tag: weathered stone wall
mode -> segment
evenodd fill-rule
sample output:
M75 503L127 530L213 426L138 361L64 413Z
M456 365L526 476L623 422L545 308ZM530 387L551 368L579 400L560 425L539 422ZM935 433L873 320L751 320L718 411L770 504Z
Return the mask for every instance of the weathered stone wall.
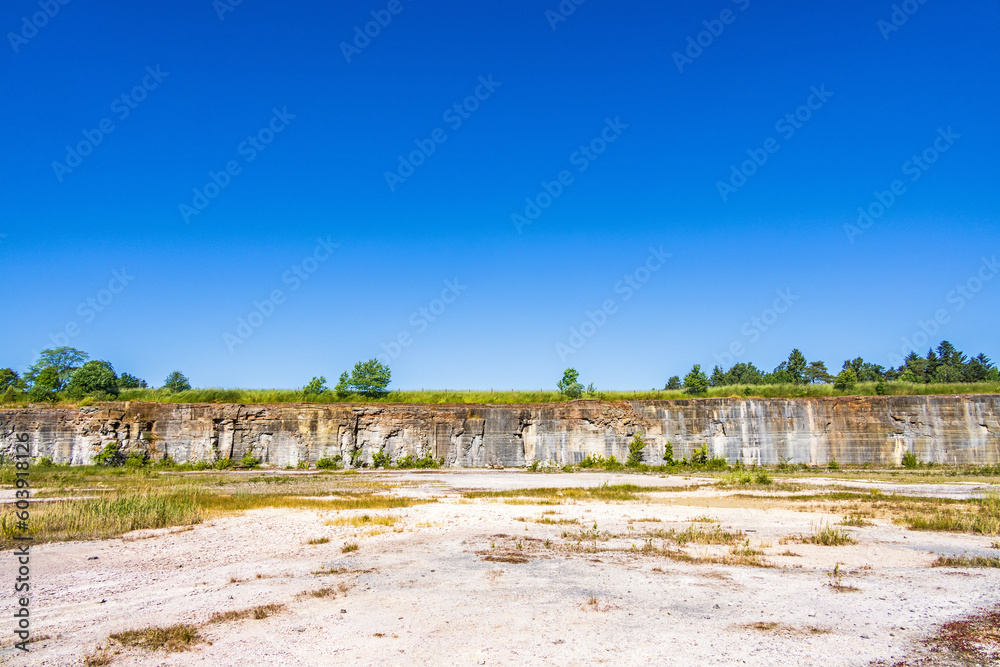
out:
M155 459L167 455L177 462L239 458L248 451L270 464L284 466L340 454L348 462L354 450L359 461L371 462L372 452L384 448L394 460L405 454L443 457L447 466L478 467L490 465L521 466L536 460L561 464L577 462L590 453L627 459L629 440L638 431L651 443L643 452L646 462L660 462L666 441L673 442L675 457L689 456L694 449L707 442L712 453L733 461L777 463L782 456L796 463L824 464L832 458L844 463L898 464L904 452L912 449L923 462L991 464L1000 462L1000 395L959 396L863 397L822 399L706 399L601 403L596 401L511 406L485 405L322 405L306 404L250 405L110 403L80 408L0 408L0 453L7 461L14 453L14 434L28 433L34 456L48 456L58 463L86 464L108 442L119 441L125 450L146 449Z

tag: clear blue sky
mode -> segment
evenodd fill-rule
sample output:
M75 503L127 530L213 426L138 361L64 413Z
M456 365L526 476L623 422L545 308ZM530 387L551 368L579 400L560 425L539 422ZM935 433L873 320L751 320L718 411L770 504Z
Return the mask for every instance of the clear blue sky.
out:
M24 371L41 349L64 341L158 385L176 367L200 387L298 387L320 373L330 379L402 336L411 343L391 359L394 388L551 388L568 365L602 389L649 389L699 363L709 369L734 342L745 345L741 357L770 371L795 346L836 370L849 355L882 364L940 310L946 317L931 339L947 338L965 351L999 357L1000 279L984 281L968 300L951 291L997 270L980 264L1000 251L1000 93L1000 2L929 0L894 30L892 3L854 0L824 4L753 0L668 3L585 1L562 21L556 0L501 2L360 1L214 4L210 0L51 2L49 18L37 1L13 0L0 9L4 143L0 175L0 244L6 321L0 332L0 364ZM901 193L859 236L844 229L897 180ZM225 339L276 289L284 299L240 344ZM573 349L570 331L610 300L612 313ZM560 193L530 225L512 222L544 188ZM305 282L294 274L322 238L340 246L314 264ZM225 186L195 215L180 208L197 204L212 171ZM387 25L345 52L375 12ZM768 158L750 177L729 178L751 155ZM419 148L435 147L411 173L398 160ZM791 305L772 319L776 290L791 290ZM446 281L458 281L458 296L438 303ZM774 321L764 332L749 324L755 317ZM929 149L933 164L909 162ZM796 112L806 121L775 125ZM92 147L102 125L114 128ZM66 151L84 142L79 160ZM671 257L650 260L650 247Z

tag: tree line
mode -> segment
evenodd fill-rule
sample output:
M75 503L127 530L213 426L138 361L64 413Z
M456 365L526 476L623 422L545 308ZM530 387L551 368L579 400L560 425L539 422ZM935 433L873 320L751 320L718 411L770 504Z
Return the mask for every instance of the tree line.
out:
M128 373L118 374L110 362L101 360L91 360L87 353L71 347L60 347L41 351L38 359L23 376L10 368L0 369L0 401L11 402L24 399L33 403L55 402L61 399L78 400L89 398L96 400L114 400L124 389L144 389L151 388L145 380ZM341 398L356 395L375 398L385 394L391 379L390 368L375 359L364 362L358 362L351 371L342 373L336 386L332 389L326 387L326 377L314 377L303 389L306 399L315 399L331 391ZM159 389L172 394L192 389L189 379L179 371L172 371Z
M717 364L709 377L704 373L700 365L695 364L683 379L675 375L668 380L665 389L672 390L684 389L689 394L697 395L706 393L709 387L734 386L832 384L838 389L849 390L859 382L870 383L902 382L931 384L938 383L1000 382L1000 371L984 353L969 358L948 341L942 341L935 349L931 349L923 357L912 351L897 369L867 362L861 357L844 361L842 368L836 376L832 375L823 361L808 361L803 353L797 348L771 372L765 372L751 363L737 363L725 371Z

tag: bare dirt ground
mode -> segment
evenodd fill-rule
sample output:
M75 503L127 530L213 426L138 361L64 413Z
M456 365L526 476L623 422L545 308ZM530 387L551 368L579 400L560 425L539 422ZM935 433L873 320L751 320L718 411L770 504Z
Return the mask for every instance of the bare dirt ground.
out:
M32 548L32 633L39 638L27 654L12 648L9 634L1 640L0 663L15 665L83 665L147 666L348 665L762 665L977 664L930 648L921 640L936 635L943 624L997 608L1000 603L1000 569L930 567L939 555L999 556L992 537L912 530L875 516L867 526L843 528L857 543L837 546L803 543L795 538L841 522L846 514L828 505L805 512L801 503L778 494L753 499L722 488L691 486L693 479L605 473L539 474L511 471L436 471L428 473L370 473L403 495L437 501L403 509L370 511L264 509L219 518L191 527L144 531L105 541L44 544ZM606 483L666 487L625 501L578 498L464 498L463 491L597 486ZM201 640L178 652L122 646L108 641L109 635L131 629L182 624L197 626ZM873 485L901 494L962 498L978 492L975 484ZM664 533L691 528L740 534L735 544L678 543L661 538ZM214 613L281 604L266 617L207 622ZM0 576L14 580L14 558L6 553ZM0 602L3 625L11 627L12 599ZM347 523L364 515L393 519ZM813 479L806 484L822 487L830 482Z

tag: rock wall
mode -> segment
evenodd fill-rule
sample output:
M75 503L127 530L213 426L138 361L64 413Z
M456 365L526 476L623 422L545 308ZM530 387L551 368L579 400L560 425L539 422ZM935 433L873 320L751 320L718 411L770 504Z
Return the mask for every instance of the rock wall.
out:
M842 463L898 464L906 451L914 451L923 462L989 464L1000 462L1000 395L963 396L854 397L823 399L703 399L664 401L604 402L585 400L555 404L515 405L326 405L304 404L256 405L113 403L77 408L0 408L0 456L9 461L14 454L14 435L28 433L33 456L47 456L59 463L86 464L108 443L118 441L124 450L146 449L155 460L168 454L175 462L213 461L220 458L240 459L246 451L272 465L283 467L339 454L347 461L371 462L372 453L384 448L394 461L406 454L421 456L428 453L456 467L522 466L537 460L561 465L578 462L589 453L627 459L629 440L640 431L649 443L643 454L648 463L660 462L666 442L672 442L676 459L707 443L712 454L736 462L773 464L785 457L795 463L824 464L832 458Z

